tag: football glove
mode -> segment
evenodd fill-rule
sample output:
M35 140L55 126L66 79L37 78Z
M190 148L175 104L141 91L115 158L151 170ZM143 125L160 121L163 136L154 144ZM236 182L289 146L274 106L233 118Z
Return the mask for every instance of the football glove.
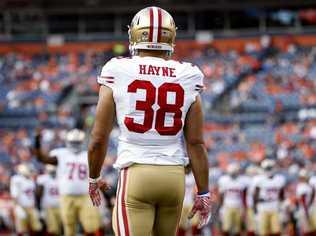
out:
M198 211L199 217L199 223L198 228L201 228L207 224L208 224L209 221L211 217L211 199L210 194L209 192L204 194L198 195L200 194L196 195L195 199L194 204L190 213L189 214L188 218L191 219Z
M99 206L101 203L101 199L100 190L105 191L111 188L110 187L106 182L107 181L102 180L101 177L99 177L95 179L91 178L89 178L89 194L91 199L94 206Z

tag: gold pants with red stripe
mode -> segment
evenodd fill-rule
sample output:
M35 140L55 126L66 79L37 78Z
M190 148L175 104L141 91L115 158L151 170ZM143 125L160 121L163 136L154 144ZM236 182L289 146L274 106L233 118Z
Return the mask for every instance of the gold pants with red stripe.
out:
M135 164L127 168L121 170L118 185L116 203L113 214L113 226L116 236L139 236L164 235L169 236L176 235L177 227L180 219L184 195L185 177L183 166L144 165L140 164Z

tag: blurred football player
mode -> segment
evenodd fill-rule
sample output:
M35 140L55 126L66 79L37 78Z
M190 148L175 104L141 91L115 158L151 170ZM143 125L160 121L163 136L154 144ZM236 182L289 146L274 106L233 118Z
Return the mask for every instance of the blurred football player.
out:
M62 227L60 214L59 201L59 196L58 185L56 177L56 166L52 165L46 165L46 173L37 177L37 193L40 200L40 208L44 211L46 228L48 235L60 235Z
M77 129L73 129L68 132L66 136L66 148L59 148L52 150L48 155L41 150L41 138L40 134L37 134L35 140L35 154L38 160L44 163L57 166L57 173L58 189L60 196L60 202L61 216L65 233L66 236L72 236L76 235L77 218L79 220L86 234L94 234L99 229L100 223L100 216L98 208L93 207L89 198L88 191L88 166L87 151L82 147L85 139L85 135L83 131Z
M312 187L314 192L316 193L316 177L315 173L310 177L308 182L311 187ZM316 222L316 209L315 202L316 202L315 198L316 194L315 193L312 201L313 202L312 205L312 216L311 216L313 220L313 222Z
M182 142L183 133L185 140L188 154L197 186L197 194L195 198L194 205L189 217L198 212L200 217L199 227L204 226L209 221L210 195L208 188L208 160L203 138L203 118L201 100L199 94L203 87L203 75L198 67L189 63L174 61L170 57L174 49L176 27L172 16L166 11L157 7L148 7L138 12L133 19L129 28L130 51L133 57L127 58L114 58L105 64L98 79L100 88L95 121L90 140L89 151L90 197L95 205L99 205L99 198L98 186L105 186L105 181L100 179L100 172L106 154L108 141L116 114L118 124L121 132L119 137L118 156L115 167L120 170L120 177L118 183L116 206L114 212L114 228L116 235L175 235L180 217L185 187L185 180L184 167L188 162Z
M236 235L236 236L241 234L242 216L244 216L244 212L246 208L246 187L239 175L239 171L240 171L238 163L230 163L227 168L227 175L223 175L218 182L221 199L220 201L222 217L222 231L224 235Z
M314 190L308 183L308 177L309 179L308 173L306 169L301 169L299 172L299 182L296 187L296 194L298 201L298 221L300 230L302 234L306 236L311 235L316 235L316 222L314 222L314 220L312 216L312 212L313 208L312 207L313 199L315 194Z
M22 235L27 234L31 232L39 235L42 228L40 221L38 212L35 207L35 183L33 179L32 172L29 166L25 164L21 164L17 166L17 174L11 177L10 190L11 196L15 204L14 212L15 222L15 228L18 235Z
M264 176L260 178L257 183L254 196L254 210L257 215L258 235L265 235L263 236L272 235L281 235L281 224L279 211L280 209L281 203L284 199L284 195L285 179L279 175L275 175L275 161L267 159L262 162L262 167L264 171Z

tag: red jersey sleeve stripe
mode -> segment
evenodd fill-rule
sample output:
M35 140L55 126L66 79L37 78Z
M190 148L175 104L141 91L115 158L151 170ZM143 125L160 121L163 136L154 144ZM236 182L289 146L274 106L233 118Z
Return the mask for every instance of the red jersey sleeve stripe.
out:
M99 76L99 78L107 80L114 80L114 77L104 76Z

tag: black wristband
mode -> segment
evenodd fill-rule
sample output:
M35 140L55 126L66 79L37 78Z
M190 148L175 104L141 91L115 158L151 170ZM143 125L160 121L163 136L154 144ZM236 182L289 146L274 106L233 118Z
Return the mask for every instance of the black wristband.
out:
M35 141L34 145L36 149L40 149L41 147L41 139L40 135L36 135L35 137Z

